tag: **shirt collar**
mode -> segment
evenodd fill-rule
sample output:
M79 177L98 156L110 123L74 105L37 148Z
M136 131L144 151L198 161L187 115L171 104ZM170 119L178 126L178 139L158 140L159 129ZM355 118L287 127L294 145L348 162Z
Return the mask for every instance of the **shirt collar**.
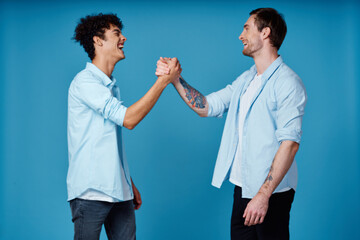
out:
M113 87L116 82L116 80L112 75L111 78L110 78L96 66L93 64L89 62L87 62L86 67L87 70L89 70L100 78L105 86L111 88Z

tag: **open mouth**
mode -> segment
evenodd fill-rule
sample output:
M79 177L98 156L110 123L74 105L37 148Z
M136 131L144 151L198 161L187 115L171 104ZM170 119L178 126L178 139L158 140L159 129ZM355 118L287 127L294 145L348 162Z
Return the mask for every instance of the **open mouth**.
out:
M124 46L123 44L118 44L118 49L122 51L124 50L121 50L125 47Z

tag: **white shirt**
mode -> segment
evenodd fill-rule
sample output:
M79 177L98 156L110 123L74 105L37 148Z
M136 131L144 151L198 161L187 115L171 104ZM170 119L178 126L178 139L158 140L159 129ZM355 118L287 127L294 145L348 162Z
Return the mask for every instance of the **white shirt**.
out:
M242 187L240 165L241 161L242 139L242 135L244 123L246 115L249 110L250 106L255 95L261 86L261 76L263 75L255 75L254 79L251 82L245 92L240 98L239 114L238 118L239 140L234 160L231 169L229 181L234 184L240 187Z

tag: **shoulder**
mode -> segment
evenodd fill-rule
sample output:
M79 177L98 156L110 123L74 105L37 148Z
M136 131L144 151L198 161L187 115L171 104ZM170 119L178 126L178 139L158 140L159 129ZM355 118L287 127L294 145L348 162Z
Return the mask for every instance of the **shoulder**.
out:
M99 80L94 73L87 69L85 69L81 71L74 77L73 82L79 84L89 82L98 82Z
M88 84L97 84L102 82L96 77L96 75L89 70L88 69L84 69L77 74L76 75L72 81L69 88L69 93L76 94L74 95L78 94L81 89L83 89L87 88Z
M275 96L278 100L285 99L289 98L290 96L295 97L298 99L307 98L305 87L301 79L290 67L283 63L282 63L279 68L277 72L275 73L274 80L275 80L273 84Z
M275 88L301 88L305 89L303 83L301 79L289 66L284 63L282 63L279 67L278 71L275 78Z

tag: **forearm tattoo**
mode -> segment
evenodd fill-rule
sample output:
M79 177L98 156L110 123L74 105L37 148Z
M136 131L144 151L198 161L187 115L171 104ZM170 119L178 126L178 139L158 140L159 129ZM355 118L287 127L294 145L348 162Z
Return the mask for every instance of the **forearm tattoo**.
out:
M205 108L206 102L206 98L199 92L188 84L181 78L179 78L180 82L184 89L186 94L186 98L188 99L189 103L193 107L202 108L200 109Z
M273 167L271 166L269 173L265 181L265 184L267 182L271 182L273 179L272 175Z

